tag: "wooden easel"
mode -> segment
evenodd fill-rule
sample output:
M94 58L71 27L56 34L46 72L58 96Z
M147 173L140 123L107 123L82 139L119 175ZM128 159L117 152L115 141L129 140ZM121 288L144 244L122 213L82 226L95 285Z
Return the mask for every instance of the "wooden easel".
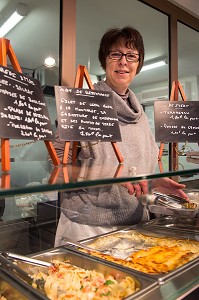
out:
M21 73L22 73L22 70L17 59L9 40L4 38L0 38L0 64L6 67L7 67L7 56L8 56L12 65L15 70ZM9 139L3 138L1 138L1 149L2 167L2 171L10 171L10 146ZM51 158L54 165L59 165L60 161L58 157L51 141L44 141Z
M61 183L69 183L70 181L73 182L73 183L78 181L79 177L80 170L81 166L80 167L76 166L73 162L72 167L69 171L68 169L69 165L65 165L57 167L56 167L53 169L48 181L48 184L54 184L58 183L58 179L60 183L60 179L62 180ZM118 164L118 167L117 165L116 170L113 176L113 178L117 178L121 176L124 165L122 164ZM3 179L5 183L6 178L2 176L2 181ZM83 178L86 180L89 178Z
M76 88L82 88L84 79L84 77L86 81L89 88L94 90L94 87L92 83L88 72L85 66L81 65L78 65L74 86ZM122 156L116 143L117 142L111 142L112 146L119 163L121 163L124 161L123 156ZM70 141L66 141L65 144L64 153L62 163L65 164L67 163L69 151L70 143ZM72 161L73 163L76 159L77 155L78 142L76 140L74 143L73 141L72 154Z
M180 92L181 97L183 101L186 101L186 96L181 85L179 81L173 81L172 86L170 97L169 101L178 101L178 92ZM178 156L176 151L177 143L172 143L172 158L173 158L172 162L172 166L173 170L175 170L177 165L178 165ZM163 153L164 148L164 144L162 141L160 144L158 159L159 166L160 172L163 172L162 162L161 161Z

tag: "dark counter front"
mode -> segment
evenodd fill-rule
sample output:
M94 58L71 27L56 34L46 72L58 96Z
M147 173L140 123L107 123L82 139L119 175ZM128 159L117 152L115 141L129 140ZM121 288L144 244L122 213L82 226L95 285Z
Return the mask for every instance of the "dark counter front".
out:
M5 220L0 221L0 251L9 251L25 255L45 250L54 247L55 236L56 232L57 225L59 218L59 209L58 200L53 201L48 201L39 203L38 202L34 208L34 211L31 211L31 216L22 218L21 219Z

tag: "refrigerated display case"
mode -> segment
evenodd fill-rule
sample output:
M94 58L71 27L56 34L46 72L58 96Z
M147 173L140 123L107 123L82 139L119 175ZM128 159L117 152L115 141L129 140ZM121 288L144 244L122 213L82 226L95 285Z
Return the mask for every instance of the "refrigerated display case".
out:
M116 165L106 164L102 161L96 162L93 160L80 160L73 163L62 166L54 167L47 161L35 162L25 161L27 162L15 162L11 163L11 169L9 173L5 173L1 172L1 179L0 200L2 209L0 225L1 229L0 252L9 252L9 251L28 256L39 256L50 252L49 258L52 252L60 251L76 253L73 255L81 255L83 260L90 259L97 264L107 264L109 267L118 268L123 271L128 272L141 278L146 278L150 283L148 288L141 291L134 299L180 299L186 297L198 288L199 284L199 278L198 257L195 258L171 273L164 274L164 276L152 276L136 270L127 270L121 265L113 266L111 262L105 262L96 257L89 258L87 253L79 253L79 249L67 245L67 239L62 241L62 243L59 247L55 246L55 240L57 228L59 223L61 210L64 205L65 200L65 194L71 194L82 191L86 196L88 192L92 194L92 191L114 186L123 185L129 182L134 184L144 180L148 182L148 196L153 195L153 185L152 183L154 179L171 178L175 181L181 182L186 185L185 191L192 202L199 203L199 168L191 168L187 170L160 173L159 171L152 174L138 174L133 166L126 166L125 163ZM194 239L198 243L198 212L185 220L185 217L174 211L172 215L163 211L153 212L148 205L145 206L151 219L134 225L140 232L151 235L155 232L159 236L166 236L165 238L173 238L177 235L185 240L190 239ZM80 211L76 210L75 206L71 214L75 221L80 214ZM92 217L90 207L86 206L86 212L88 217ZM129 224L123 224L122 230L129 230ZM84 218L80 226L83 231L85 218ZM73 240L77 240L74 232ZM100 211L97 218L100 220ZM109 218L105 221L108 225Z

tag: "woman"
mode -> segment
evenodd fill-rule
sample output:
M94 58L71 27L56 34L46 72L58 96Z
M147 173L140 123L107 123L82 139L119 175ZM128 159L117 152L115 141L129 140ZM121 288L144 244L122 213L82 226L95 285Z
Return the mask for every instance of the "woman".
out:
M105 80L99 82L94 85L95 90L112 91L118 117L122 141L117 143L118 147L124 158L124 174L130 170L136 170L136 174L145 174L154 173L158 160L158 147L151 132L147 118L142 108L135 95L129 88L134 78L140 71L143 65L144 59L144 46L142 37L138 31L131 27L125 27L121 29L117 28L113 28L107 31L103 36L101 40L98 54L100 63L106 74ZM137 198L143 193L147 193L147 182L145 181L136 184L126 183L122 185L115 185L96 188L91 188L63 194L63 199L62 212L57 232L57 237L55 245L59 245L61 236L72 237L77 240L138 223L149 219L149 215L148 211ZM92 158L98 162L103 161L103 166L111 162L117 164L117 160L114 155L111 143L104 142L94 143L85 143L81 142L81 149L78 157L83 159ZM168 179L163 179L153 180L153 188L158 188L159 191L173 193L186 197L182 190L185 186ZM57 134L57 139L55 145L58 155L63 156L64 143L60 142Z

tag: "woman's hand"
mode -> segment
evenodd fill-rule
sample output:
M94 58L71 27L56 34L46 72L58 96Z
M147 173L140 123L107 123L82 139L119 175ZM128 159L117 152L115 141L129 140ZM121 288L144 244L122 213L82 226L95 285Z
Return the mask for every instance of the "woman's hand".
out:
M122 186L128 189L128 193L131 195L135 195L136 197L140 197L141 195L149 193L148 192L148 181L144 180L137 183L133 183L129 182L122 184Z
M156 189L160 192L166 194L172 194L184 198L188 201L189 201L188 197L184 191L183 190L186 186L175 181L169 178L158 178L152 180L152 189ZM131 195L135 195L136 197L140 197L141 195L149 193L148 188L148 182L147 180L143 180L138 183L133 183L129 182L122 184L122 186L128 189L128 193Z
M184 189L186 186L183 184L181 184L169 178L158 178L152 180L152 188L155 189L156 189L160 192L166 194L171 194L185 198L188 202L189 201L188 197L184 191L181 189Z

